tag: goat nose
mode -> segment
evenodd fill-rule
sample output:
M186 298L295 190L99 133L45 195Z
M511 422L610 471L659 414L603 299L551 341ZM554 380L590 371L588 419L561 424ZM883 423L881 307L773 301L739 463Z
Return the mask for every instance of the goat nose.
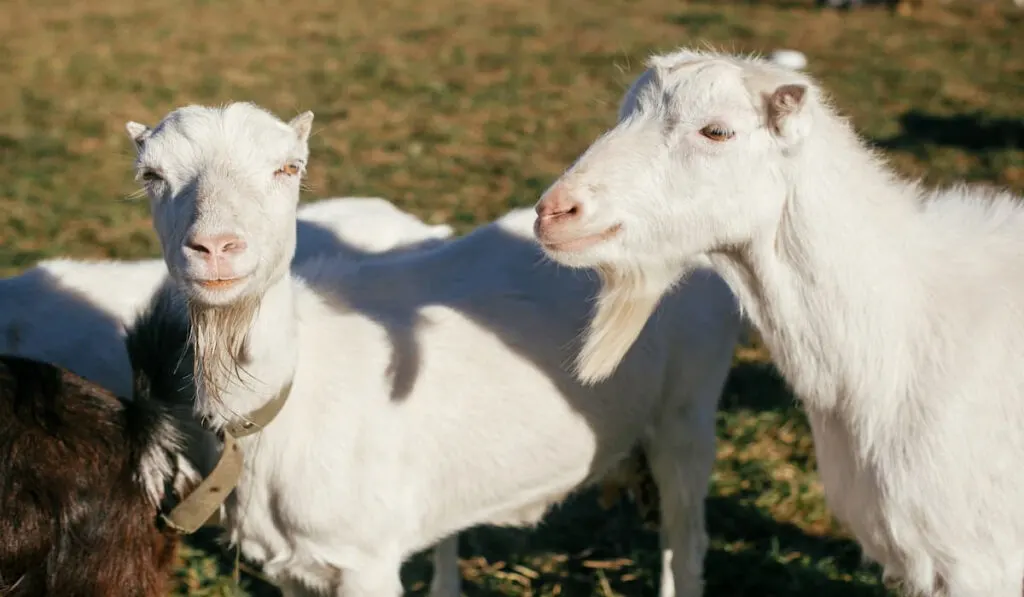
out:
M203 236L196 236L189 240L186 245L188 249L200 254L205 258L210 258L244 251L247 246L246 242L238 236L233 234L219 234L221 235Z
M558 184L547 192L543 198L539 201L535 208L538 218L542 220L566 220L578 218L582 213L582 204L570 196L564 185Z

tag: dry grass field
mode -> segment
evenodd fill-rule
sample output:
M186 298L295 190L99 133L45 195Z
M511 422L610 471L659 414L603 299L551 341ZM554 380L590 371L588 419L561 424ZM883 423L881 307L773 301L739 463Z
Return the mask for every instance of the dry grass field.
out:
M818 11L811 0L728 1L724 0L297 0L284 4L246 0L4 0L0 18L0 274L12 275L48 255L140 257L158 254L145 200L132 200L131 148L122 125L130 119L153 124L167 111L184 104L252 100L287 118L307 108L316 113L307 199L341 195L380 195L432 222L450 222L463 232L516 206L528 205L613 119L619 97L651 53L699 43L741 52L798 48L853 122L903 172L935 184L964 178L1024 189L1024 13L1007 0L935 1L906 17L873 8L850 12ZM707 515L712 538L706 573L708 597L880 597L887 594L873 568L861 565L857 548L825 509L806 420L758 346L740 349L718 419L719 453ZM558 509L537 532L478 529L466 534L461 547L466 593L472 596L655 596L657 535L627 497L606 511L587 492ZM193 538L180 567L176 595L278 594L243 562L239 587L232 578L234 555L219 551L207 532ZM422 594L430 567L419 557L403 573L412 594Z

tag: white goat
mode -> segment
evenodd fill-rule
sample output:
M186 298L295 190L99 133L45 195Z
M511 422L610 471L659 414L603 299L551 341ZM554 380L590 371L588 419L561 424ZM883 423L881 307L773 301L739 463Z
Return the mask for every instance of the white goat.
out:
M0 281L0 354L12 354L58 364L122 397L132 396L132 374L124 344L124 331L167 278L167 269L161 259L130 261L88 261L69 259L54 259L41 262L26 272ZM301 263L322 254L340 255L354 260L386 252L425 248L451 236L453 232L448 225L428 225L384 199L368 197L341 197L306 203L298 209L297 249L292 263Z
M318 254L340 254L349 259L358 259L368 255L374 255L401 250L413 250L435 245L439 241L450 238L455 232L448 224L429 225L411 214L400 209L386 199L373 197L343 197L321 200L301 205L297 211L298 227L297 245L293 263L301 263Z
M537 204L536 234L554 260L577 267L596 267L606 275L599 320L612 328L592 330L580 362L580 378L595 382L610 373L645 319L628 310L655 304L659 294L685 276L692 263L709 263L727 280L809 414L829 506L851 527L867 555L913 592L961 597L1020 597L1024 575L1024 480L1018 470L1024 454L1024 204L1010 193L963 188L930 192L896 177L827 103L820 88L807 76L751 59L685 50L656 57L626 95L618 125L595 142Z
M312 112L286 123L250 104L233 104L221 109L192 106L173 111L153 130L133 122L126 126L138 149L137 171L150 197L154 222L170 273L187 300L197 362L197 411L219 426L265 404L291 384L290 398L272 423L258 434L241 439L248 466L225 511L231 539L290 595L384 597L400 595L399 564L412 553L476 524L527 525L538 522L548 508L582 485L597 480L640 442L645 447L660 492L663 521L663 597L694 597L701 594L702 561L706 548L703 505L714 455L714 414L741 324L735 299L722 280L708 271L695 273L686 289L666 299L664 324L643 334L613 379L585 389L562 368L587 320L586 298L598 290L594 280L546 261L532 237L532 212L524 210L436 248L354 264L337 258L312 261L289 273L299 181L306 165ZM433 594L458 595L458 569L435 570ZM454 541L440 547L454 563Z

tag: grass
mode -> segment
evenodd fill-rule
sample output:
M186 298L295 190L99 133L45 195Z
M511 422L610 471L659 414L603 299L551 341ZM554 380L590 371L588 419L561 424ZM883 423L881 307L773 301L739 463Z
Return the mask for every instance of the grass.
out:
M704 43L731 50L767 52L777 47L800 48L840 106L901 172L936 184L961 179L992 182L1024 192L1024 120L1020 100L1024 85L1024 15L1007 0L958 0L901 17L876 8L846 13L816 10L807 1L562 0L295 0L282 6L251 0L105 0L6 0L0 36L0 273L12 274L47 256L138 257L158 254L145 202L131 199L131 149L122 127L128 119L151 123L181 104L252 100L287 118L307 108L317 112L310 179L314 196L382 195L431 222L448 221L462 232L515 206L528 205L612 121L619 97L651 52ZM708 596L879 597L887 594L874 569L860 565L858 549L825 509L807 422L757 345L740 349L718 420L720 444L707 515L713 540L707 563ZM471 596L656 595L656 535L628 499L604 511L590 491L561 507L536 533L477 529L464 537L462 567ZM177 594L233 595L232 559L203 534L193 538L179 570ZM419 557L404 570L408 588L421 595L430 567ZM253 596L277 594L252 571L242 573L242 588Z

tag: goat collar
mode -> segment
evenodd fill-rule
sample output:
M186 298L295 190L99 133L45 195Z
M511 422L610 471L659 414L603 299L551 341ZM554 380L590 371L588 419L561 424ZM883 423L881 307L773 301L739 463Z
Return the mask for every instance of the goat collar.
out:
M221 506L239 482L243 467L243 454L236 439L257 433L270 424L283 407L289 396L292 384L290 379L274 398L251 413L228 425L220 433L224 445L219 460L210 473L182 500L166 515L161 513L160 517L166 526L181 534L192 534L201 527L217 525L221 520Z

